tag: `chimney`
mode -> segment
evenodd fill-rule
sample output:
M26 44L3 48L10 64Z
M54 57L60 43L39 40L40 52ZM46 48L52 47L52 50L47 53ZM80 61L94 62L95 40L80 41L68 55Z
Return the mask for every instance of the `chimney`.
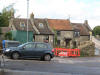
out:
M86 25L88 25L88 20L85 20L84 23Z
M14 18L14 10L15 9L11 8L11 18Z
M34 21L34 16L33 11L30 15L30 19L33 19Z
M34 17L33 11L30 15L30 20L32 24L33 29L35 30L37 34L40 34L39 30L37 29L34 22L35 22Z

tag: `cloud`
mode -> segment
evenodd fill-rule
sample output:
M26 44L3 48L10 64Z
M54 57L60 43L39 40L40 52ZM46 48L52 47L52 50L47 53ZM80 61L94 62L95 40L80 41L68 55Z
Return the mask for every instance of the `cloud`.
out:
M89 1L85 0L28 0L30 1L29 4L29 15L32 11L34 13L35 17L44 18L56 18L60 19L65 18L63 19L68 19L70 15L70 17L71 21L73 22L77 21L75 22L84 22L85 19L89 20L89 23L92 28L94 28L95 25L99 25L100 21L99 23L100 17L100 1L98 0L87 0ZM16 16L21 15L21 17L25 17L26 19L27 15L27 0L7 0L3 0L1 1L0 2L2 2L4 6L5 5L10 5L9 4L14 2L16 3L14 7L16 10ZM5 1L5 4L4 3L4 2Z

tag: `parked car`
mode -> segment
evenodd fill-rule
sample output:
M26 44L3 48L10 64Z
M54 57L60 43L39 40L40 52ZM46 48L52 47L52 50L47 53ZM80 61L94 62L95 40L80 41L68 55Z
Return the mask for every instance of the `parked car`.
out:
M4 51L4 55L5 55L12 58L13 59L17 59L22 57L23 58L41 58L41 60L50 61L52 57L53 59L54 56L53 49L50 44L46 43L34 42L31 42L27 43L20 45L17 47L12 47L8 48Z

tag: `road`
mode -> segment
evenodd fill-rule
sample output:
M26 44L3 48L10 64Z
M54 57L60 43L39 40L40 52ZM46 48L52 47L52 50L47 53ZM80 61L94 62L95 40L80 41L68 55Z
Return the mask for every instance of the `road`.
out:
M36 72L39 73L37 72L45 73L49 74L43 74L41 75L48 75L50 74L49 73L52 73L50 75L56 75L56 74L59 75L57 74L62 75L100 75L100 57L87 57L71 58L63 58L55 57L52 61L48 62L49 61L42 61L35 59L26 59L22 60L24 59L19 60L15 60L7 59L5 61L5 69L9 70L20 71L27 71Z

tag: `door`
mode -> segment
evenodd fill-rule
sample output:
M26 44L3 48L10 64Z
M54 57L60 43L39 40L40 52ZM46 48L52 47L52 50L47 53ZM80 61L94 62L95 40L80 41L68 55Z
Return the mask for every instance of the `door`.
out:
M24 45L22 51L21 49L21 54L25 57L33 57L34 56L35 44L34 43L31 43Z
M43 56L43 55L47 49L48 49L46 44L42 43L38 43L36 44L35 55L36 57L40 57Z

